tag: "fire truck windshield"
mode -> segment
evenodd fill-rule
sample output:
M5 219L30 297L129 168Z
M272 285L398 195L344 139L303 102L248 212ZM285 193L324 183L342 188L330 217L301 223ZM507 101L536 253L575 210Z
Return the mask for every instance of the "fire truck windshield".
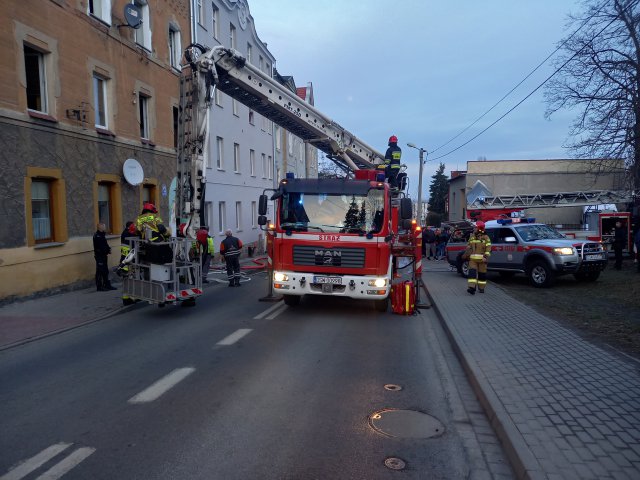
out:
M366 195L352 194L323 194L294 192L284 193L280 199L279 217L281 228L299 231L317 230L325 232L344 233L376 233L382 229L384 214L384 191L379 189L370 189Z

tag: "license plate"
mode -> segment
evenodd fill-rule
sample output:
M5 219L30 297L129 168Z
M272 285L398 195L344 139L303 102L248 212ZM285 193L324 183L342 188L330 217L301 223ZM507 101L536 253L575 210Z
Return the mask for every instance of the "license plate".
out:
M586 255L585 259L588 260L598 260L602 259L602 255L600 254L593 254L589 255Z
M341 285L342 281L342 277L333 277L319 276L315 276L314 279L314 283L325 284L332 284Z

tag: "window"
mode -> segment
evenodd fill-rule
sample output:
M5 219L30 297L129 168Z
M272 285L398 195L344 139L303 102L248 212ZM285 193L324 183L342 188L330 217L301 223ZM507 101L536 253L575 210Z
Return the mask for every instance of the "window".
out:
M216 137L216 168L222 170L224 165L223 162L224 151L223 138L219 137Z
M53 242L52 213L51 190L51 182L47 180L39 180L32 180L31 187L31 205L33 236L36 243Z
M272 157L270 156L268 156L268 165L269 179L273 179L273 166Z
M203 4L203 0L196 0L196 6L197 20L200 25L204 25L205 17L204 9Z
M43 168L27 166L27 173L25 181L25 204L27 239L27 244L31 246L53 242L65 242L67 238L66 198L65 183L62 177L62 170L57 168Z
M264 60L262 56L260 54L259 59L259 69L262 71L264 67Z
M205 215L204 216L206 223L207 226L213 225L213 207L212 202L205 202L204 205L204 211Z
M238 102L236 99L232 99L232 109L233 113L235 116L239 116L238 111Z
M139 111L140 133L140 137L144 139L149 139L149 127L148 106L149 98L141 93L139 93L138 96Z
M239 173L240 169L240 148L239 144L235 143L234 144L234 172Z
M289 132L287 132L288 154L289 153L290 156L293 155L293 135Z
M173 142L174 148L178 149L179 122L179 110L177 106L173 106L172 108L173 118L173 137L174 141Z
M251 125L255 125L254 120L254 116L255 116L253 111L251 110L249 110L249 122Z
M261 154L262 166L262 178L266 178L267 172L266 158L266 154L262 153L264 154Z
M48 113L47 90L45 64L44 54L24 44L24 56L26 80L27 105L28 109L44 113Z
M275 147L277 151L280 151L281 149L281 130L279 126L276 126L275 129Z
M267 61L266 65L265 72L268 76L271 76L271 64L270 64Z
M218 209L219 210L218 215L218 229L220 233L223 233L225 229L226 221L226 206L225 202L219 202Z
M212 34L215 39L219 39L219 9L212 2Z
M256 201L252 201L251 204L251 223L253 229L257 228L257 206Z
M255 150L251 149L250 150L250 175L253 177L255 177Z
M236 29L234 25L230 23L230 44L231 48L236 49L237 49L237 43L236 45L237 40Z
M237 231L241 231L242 227L242 220L241 215L242 205L240 201L236 201L235 208L236 206L236 229Z
M157 194L157 189L156 185L150 184L145 184L142 186L141 197L141 203L143 204L149 202L157 205L158 201Z
M222 107L222 103L221 92L216 87L214 93L215 101L216 105Z
M247 61L250 63L252 63L252 45L249 43L247 43Z
M151 52L151 37L150 10L147 0L133 0L132 3L139 7L141 12L141 23L140 27L134 30L135 42L147 50Z
M94 109L95 121L95 127L99 128L108 129L107 112L107 90L106 88L107 80L100 76L94 73L93 76Z
M108 24L111 24L110 18L111 6L111 0L88 0L88 13L93 16L99 19Z
M171 66L176 69L180 71L180 64L182 52L181 45L181 38L179 29L178 29L170 25L169 32L169 61Z
M98 223L104 223L106 227L106 232L113 232L111 220L111 201L110 184L106 183L98 183Z

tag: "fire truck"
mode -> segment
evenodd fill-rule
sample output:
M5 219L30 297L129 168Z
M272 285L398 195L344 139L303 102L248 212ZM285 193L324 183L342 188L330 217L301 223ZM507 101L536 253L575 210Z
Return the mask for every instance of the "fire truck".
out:
M213 99L214 89L218 89L321 150L345 172L345 179L298 179L288 174L269 198L266 192L259 199L259 223L266 232L272 288L283 295L285 304L296 305L304 294L339 296L372 300L378 310L387 311L393 277L399 276L399 269L412 266L413 287L419 300L421 257L421 231L412 217L412 201L404 193L408 179L403 171L398 174L397 185L394 189L376 167L384 162L384 156L251 64L237 51L221 46L210 49L194 43L185 50L186 63L181 75L176 203L176 225L179 236L166 244L173 252L173 261L159 264L133 256L129 276L125 280L125 295L159 304L183 301L191 305L202 291L198 259L189 259L187 251L203 222L203 203L206 181L204 167L208 153L209 110ZM269 199L275 203L275 217L269 221L266 216ZM150 246L140 244L134 251L142 251Z

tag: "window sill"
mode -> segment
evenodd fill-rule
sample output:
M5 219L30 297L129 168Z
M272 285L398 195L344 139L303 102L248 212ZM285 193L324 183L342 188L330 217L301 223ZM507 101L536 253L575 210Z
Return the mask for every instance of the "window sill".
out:
M48 121L54 123L58 123L58 120L54 117L48 114L32 110L27 110L28 115L33 118L36 118L42 120Z
M152 141L150 140L145 138L141 138L141 142L143 145L147 145L151 147L155 147L157 145Z
M101 135L109 136L115 138L115 133L107 129L99 127L96 126L95 128L97 133Z
M53 241L55 242L51 242L36 244L32 247L35 249L42 249L56 247L64 246L66 244L63 242L57 242Z

